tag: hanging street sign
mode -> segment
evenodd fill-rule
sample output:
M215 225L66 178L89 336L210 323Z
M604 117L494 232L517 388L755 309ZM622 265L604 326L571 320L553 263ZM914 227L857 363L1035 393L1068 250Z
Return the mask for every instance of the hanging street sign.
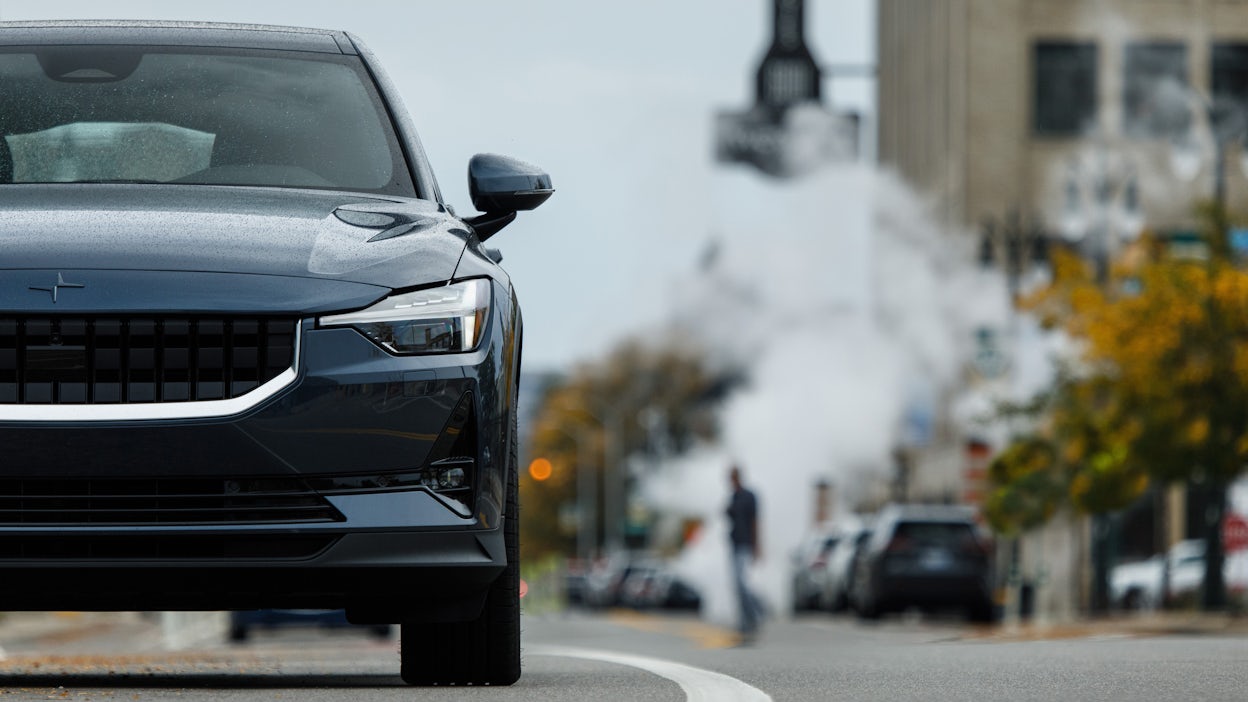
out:
M782 112L796 105L821 102L821 71L805 39L805 0L773 0L773 34L771 43L757 70L755 104L777 112Z
M780 178L796 177L828 162L854 159L857 155L859 120L856 114L837 114L824 107L822 89L823 73L805 40L805 0L773 0L772 40L755 72L755 105L743 111L722 111L716 117L716 160L722 163L746 163L769 175Z

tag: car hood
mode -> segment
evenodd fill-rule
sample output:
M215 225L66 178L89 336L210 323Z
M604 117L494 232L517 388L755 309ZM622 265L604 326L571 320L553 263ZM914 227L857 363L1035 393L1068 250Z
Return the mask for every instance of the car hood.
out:
M183 272L270 276L354 283L391 289L446 281L452 277L470 235L462 222L442 212L436 203L414 199L386 198L326 191L174 185L56 185L4 185L0 202L0 270L62 271L69 270Z

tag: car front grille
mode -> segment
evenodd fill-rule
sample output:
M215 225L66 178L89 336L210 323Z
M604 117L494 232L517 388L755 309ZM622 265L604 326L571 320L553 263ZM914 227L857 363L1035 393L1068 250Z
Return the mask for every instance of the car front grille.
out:
M141 525L212 525L277 523L298 524L344 521L344 516L300 479L278 478L251 479L155 478L147 479L0 479L0 526L37 525L62 526Z
M247 317L0 317L0 404L110 404L182 402L229 399L242 396L278 376L294 364L297 320Z

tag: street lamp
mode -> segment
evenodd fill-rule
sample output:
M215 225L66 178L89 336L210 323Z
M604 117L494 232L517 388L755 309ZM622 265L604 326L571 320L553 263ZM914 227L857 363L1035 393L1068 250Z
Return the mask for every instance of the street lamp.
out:
M1025 218L1017 208L1012 208L1003 218L988 217L983 220L979 257L981 267L988 268L996 264L1001 266L1005 276L1012 305L1024 287L1024 281L1033 273L1047 266L1049 255L1049 243L1048 236L1038 220L1034 218Z
M1227 211L1227 149L1238 143L1238 158L1242 170L1248 175L1248 118L1242 103L1224 96L1212 98L1190 90L1189 108L1204 114L1207 133L1199 131L1195 120L1191 120L1191 126L1172 141L1172 164L1201 163L1208 154L1207 144L1212 140L1214 175L1214 230L1208 245L1207 265L1212 275L1217 260L1229 260L1233 254ZM1219 479L1209 479L1203 487L1210 503L1205 508L1204 523L1208 547L1205 560L1205 575L1202 590L1202 604L1207 609L1223 609L1227 602L1227 592L1223 569L1225 558L1224 548L1220 547L1223 521L1227 510L1227 485ZM1200 172L1197 166L1179 174L1190 173L1189 180ZM1215 304L1211 297L1205 299L1212 315ZM1162 577L1169 577L1168 569ZM1223 348L1223 356L1229 352Z
M1010 397L1014 396L1022 370L1017 362L1022 356L1023 337L1018 308L1019 297L1035 280L1035 276L1047 268L1049 257L1049 238L1038 217L1025 217L1016 206L1001 217L988 217L983 220L979 257L980 265L985 269L999 264L1006 280L1009 298L1008 316L1010 353L1008 362L1000 352L988 355L988 359L996 356L995 362L977 362L976 366L985 377L990 379L1009 373L1015 379ZM1022 577L1022 536L1014 536L1000 544L1000 561L1008 564L1005 577L1006 591L1005 615L1008 621L1016 621L1020 615L1023 587L1027 584ZM983 328L976 331L984 351L991 350L994 344L992 329ZM1015 428L1012 421L1009 430L1013 433Z
M1170 161L1172 169L1184 180L1193 181L1197 178L1209 156L1211 140L1214 171L1214 201L1220 222L1224 224L1226 213L1227 187L1227 150L1232 144L1239 143L1238 161L1243 172L1248 175L1248 149L1243 148L1248 132L1248 116L1241 105L1229 98L1211 99L1195 91L1191 91L1191 111L1204 113L1206 130L1201 130L1196 120L1191 120L1188 129L1171 138Z
M1093 260L1097 284L1107 291L1110 284L1110 264L1123 244L1136 240L1142 232L1145 222L1140 203L1138 171L1132 160L1113 149L1101 132L1091 141L1092 151L1072 158L1068 164L1061 227L1062 234L1067 241L1082 248L1085 255ZM1110 604L1109 571L1117 542L1118 518L1116 514L1097 513L1092 517L1092 562L1093 570L1091 608L1097 614L1107 612Z
M1068 242L1081 245L1094 262L1098 283L1108 283L1110 262L1122 244L1137 239L1144 227L1144 219L1139 200L1139 182L1136 168L1131 161L1115 153L1102 137L1094 140L1095 151L1090 158L1073 157L1068 166L1061 231Z

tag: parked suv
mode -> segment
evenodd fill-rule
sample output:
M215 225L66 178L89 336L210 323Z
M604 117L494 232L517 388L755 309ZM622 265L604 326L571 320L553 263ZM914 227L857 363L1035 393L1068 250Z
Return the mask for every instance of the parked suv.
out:
M410 683L512 683L520 675L515 411L522 341L521 313L509 279L484 241L553 193L547 174L499 155L474 157L468 168L471 197L480 214L461 220L443 200L410 119L374 57L355 36L341 32L273 27L138 22L0 23L0 302L0 599L6 609L344 609L351 623L402 626L402 677Z
M877 618L883 613L917 607L926 609L960 608L973 620L986 621L993 617L991 547L981 535L970 510L955 506L891 505L880 512L870 538L860 551L855 568L852 598L860 615L866 618Z

